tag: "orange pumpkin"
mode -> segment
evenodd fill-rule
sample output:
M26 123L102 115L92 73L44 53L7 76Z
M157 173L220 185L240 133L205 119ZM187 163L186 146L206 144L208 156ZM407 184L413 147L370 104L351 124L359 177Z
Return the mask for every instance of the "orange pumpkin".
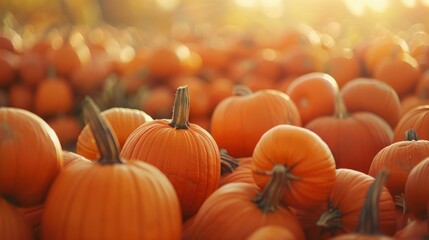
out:
M340 89L347 83L352 80L361 76L362 72L360 62L356 56L349 56L345 54L341 54L343 55L333 56L329 57L325 62L323 66L323 70L322 71L328 74L334 78Z
M118 140L119 147L122 148L130 134L143 123L153 120L152 117L143 111L135 109L118 107L114 107L105 110L101 112L101 115L106 118L115 134ZM76 153L90 160L95 160L99 158L99 151L97 148L94 136L91 129L89 125L85 125L79 134L77 138L76 149Z
M427 184L429 180L429 158L427 157L417 164L410 172L407 179L405 186L405 197L407 208L413 219L421 219L423 220L428 218L428 209L427 209L429 198L429 192L427 188Z
M325 202L315 208L303 210L298 209L296 215L300 221L306 233L307 239L328 239L346 233L352 233L359 227L359 218L364 208L364 204L367 193L374 181L374 178L363 173L350 169L336 169L336 180L330 195ZM380 214L379 221L380 230L383 234L392 235L396 232L396 214L393 199L388 190L382 185L380 186L380 197L378 201L378 206Z
M380 232L379 225L381 229L381 227L385 227L385 217L387 214L384 210L386 204L383 200L383 194L385 189L383 185L389 175L388 171L383 170L378 173L366 194L362 209L361 210L359 220L359 224L355 232L343 234L340 234L335 237L330 239L339 240L356 240L360 239L373 240L387 240L394 239L385 233Z
M29 111L33 111L33 97L34 93L32 88L25 85L21 83L15 83L10 86L8 92L9 106L11 107L24 109Z
M70 82L63 78L51 77L45 79L38 84L34 94L34 112L40 116L44 117L48 117L53 116L57 114L64 113L69 113L73 110L74 106L74 101L75 97Z
M287 228L275 225L266 225L268 226L261 227L254 231L247 239L248 240L261 240L265 239L276 240L281 240L294 239L294 236L292 232Z
M21 207L32 206L40 204L44 201L45 197L49 190L52 183L59 173L62 167L63 161L61 153L62 149L59 141L53 129L42 119L38 116L26 110L14 108L5 107L0 109L0 195L12 203Z
M147 122L134 130L126 141L121 152L121 156L127 159L137 159L141 161L147 162L157 167L166 175L173 185L178 195L180 201L183 219L187 219L195 214L208 196L218 187L220 175L220 156L219 149L215 141L209 133L201 127L195 124L189 122L189 113L190 109L189 98L189 91L187 85L177 89L172 118L171 120L165 119L159 119Z
M13 82L18 73L19 66L20 62L20 60L19 56L14 53L10 52L6 50L0 49L0 86L6 86Z
M325 73L316 72L304 74L294 80L289 85L286 92L294 102L299 110L303 127L310 121L317 117L322 116L330 115L334 113L335 97L339 89L335 79L331 76Z
M226 98L219 103L212 113L210 132L220 148L226 149L231 156L236 157L248 157L252 156L254 148L262 134L272 127L281 124L301 125L301 119L297 107L287 94L279 91L270 89L253 92L244 87L237 87L236 90L240 95L236 95Z
M367 173L374 156L383 148L392 143L393 131L387 123L381 117L369 112L358 112L349 114L340 95L338 95L335 102L336 109L334 116L323 116L315 119L308 123L305 127L319 135L323 141L327 143L335 159L337 168L347 168L356 170Z
M289 229L294 239L304 239L304 234L300 225L296 218L288 207L281 204L283 190L287 188L287 177L288 173L286 169L283 165L278 165L273 169L273 173L269 184L262 190L256 185L249 183L232 183L224 185L215 191L203 204L198 212L195 216L188 234L188 240L201 239L211 240L218 239L247 239L255 230L265 226L272 225L280 226Z
M22 240L30 240L34 239L33 235L32 230L29 224L25 219L21 212L15 207L2 198L0 198L0 239L9 240L17 239Z
M55 132L58 137L63 149L74 149L79 135L82 129L82 125L79 119L74 115L60 115L53 118L48 119L47 122L50 126Z
M92 100L87 98L84 103L83 111L89 122L100 152L100 157L95 164L73 164L62 171L55 181L46 200L41 227L41 238L46 240L55 239L82 239L80 240L109 238L118 239L181 239L181 221L179 203L173 187L164 174L152 165L139 161L127 161L120 158L117 140L107 121L104 117L100 116L99 110Z
M429 113L429 105L421 105L423 106L418 106L410 110L404 115L401 118L394 130L393 141L394 142L402 141L404 136L409 129L414 129L419 138L425 140L429 140L429 118L427 117Z
M34 51L26 51L20 55L21 59L19 70L19 76L22 81L26 84L30 86L34 86L41 82L41 81L47 77L48 66L48 62L45 56Z
M314 133L302 127L282 124L272 128L262 135L255 148L252 161L253 177L257 185L263 188L268 184L270 177L267 173L275 166L280 165L285 167L287 171L287 187L282 195L282 201L289 206L295 208L311 208L317 206L326 200L331 193L335 180L335 162L332 154L327 145Z
M386 121L393 130L400 119L401 106L399 97L395 90L389 85L376 79L366 78L356 78L344 85L340 92L348 111L351 113L362 111L374 113Z
M253 176L252 161L252 157L249 157L236 159L232 157L223 149L220 151L221 159L221 175L219 187L229 183L236 182L255 183Z

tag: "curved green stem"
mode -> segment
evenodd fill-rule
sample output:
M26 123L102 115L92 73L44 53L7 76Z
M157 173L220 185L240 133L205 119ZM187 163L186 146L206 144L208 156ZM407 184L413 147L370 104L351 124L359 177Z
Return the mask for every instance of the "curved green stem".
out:
M89 124L91 130L94 136L98 150L99 150L100 156L98 163L107 164L124 163L120 158L120 153L118 141L109 123L100 113L100 109L91 98L87 96L84 100L83 105L83 113L85 117Z
M246 96L252 94L252 91L248 86L244 85L236 85L234 86L233 87L233 95L242 96Z
M420 140L418 138L418 136L415 130L413 129L408 129L410 130L406 131L406 141L416 141Z

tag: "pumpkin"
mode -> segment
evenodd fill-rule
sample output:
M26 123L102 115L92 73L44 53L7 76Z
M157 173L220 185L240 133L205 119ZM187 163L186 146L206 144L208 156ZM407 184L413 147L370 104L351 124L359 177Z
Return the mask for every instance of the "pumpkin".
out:
M310 121L317 117L322 116L330 115L334 113L335 94L339 91L338 86L334 78L326 73L316 72L306 74L302 75L294 80L288 87L286 92L296 105L300 113L303 127Z
M427 206L429 199L429 192L426 184L429 182L429 158L427 157L415 166L410 172L407 179L405 186L405 198L407 207L412 219L427 219L428 215L427 214L428 211Z
M329 147L335 159L337 168L347 168L356 170L367 173L374 156L382 149L392 143L393 131L390 127L381 117L369 112L361 112L349 113L346 108L340 94L337 94L335 104L335 114L332 116L323 116L315 119L304 126L318 135Z
M415 219L409 223L402 229L399 231L395 233L394 238L396 240L401 240L418 239L422 240L427 239L429 238L429 225L428 220Z
M0 239L5 240L17 240L15 239L24 240L29 240L34 239L33 236L32 230L29 224L25 219L22 213L14 206L9 203L4 199L0 197Z
M400 119L401 105L399 97L394 89L389 85L376 79L366 78L358 78L352 80L343 86L340 92L348 111L351 113L362 111L374 113L386 121L393 130Z
M276 240L281 240L294 239L294 237L290 230L286 228L274 225L266 225L268 226L261 227L253 232L247 239L248 240L261 240L265 239Z
M323 71L333 77L337 83L340 89L347 83L354 79L358 78L362 72L360 63L357 57L350 54L342 53L342 54L334 56L329 57L325 62L323 66Z
M47 60L44 55L34 51L28 50L20 55L21 59L20 65L18 70L19 76L22 82L29 86L35 86L39 83L46 78L48 69L48 64Z
M80 121L77 116L70 114L68 115L62 115L56 116L47 120L47 122L50 126L55 132L58 137L63 149L68 149L70 150L75 148L75 144L82 129L82 125Z
M239 86L234 89L238 95L231 96L224 99L217 105L212 114L210 132L220 148L226 149L231 156L238 158L252 156L255 147L262 134L274 126L281 124L301 125L301 120L299 112L295 104L287 94L276 90L269 89L252 92L246 87Z
M314 133L302 127L282 124L274 127L264 133L255 148L252 161L253 175L255 181L258 186L263 188L268 184L270 177L265 173L272 170L274 165L283 165L287 170L287 184L282 197L282 201L289 206L295 208L311 208L317 206L326 200L331 193L335 180L335 162L332 154L327 145Z
M153 120L152 117L143 111L136 109L127 108L119 107L115 107L104 110L100 113L107 119L118 140L119 147L122 148L130 134L143 123ZM90 160L95 160L99 158L99 153L96 144L94 136L91 129L87 123L80 132L77 138L76 149L76 153Z
M37 86L34 93L34 112L40 116L45 117L50 117L62 113L69 113L73 110L74 106L74 101L75 99L72 87L67 79L63 78L53 77L48 77L40 82Z
M17 208L20 213L24 217L26 224L28 224L31 228L34 239L40 239L40 227L42 215L43 214L44 204L41 204L34 206Z
M42 118L26 110L15 108L4 107L0 109L0 195L13 204L21 207L38 205L42 203L52 183L60 171L63 163L61 152L62 150L59 140L54 131Z
M389 175L388 170L381 170L377 175L374 180L366 194L363 207L362 207L359 219L359 223L358 227L354 233L341 234L331 239L336 240L350 240L354 239L379 240L388 240L393 238L379 232L379 214L380 216L379 210L380 198L384 190L383 185L386 181Z
M287 187L287 178L288 172L286 166L278 164L274 168L270 177L270 182L263 190L254 184L248 183L230 183L223 186L218 189L211 195L207 199L203 204L193 220L192 226L188 235L188 240L201 239L247 239L255 230L261 227L271 225L280 226L288 229L292 234L294 239L304 239L304 235L298 221L288 207L281 204L281 200L283 197L283 192Z
M198 125L189 122L189 113L190 109L189 98L189 90L187 86L181 86L177 90L173 111L172 119L159 119L147 122L134 130L126 141L121 152L121 156L127 159L135 159L149 163L160 169L168 178L176 190L181 206L183 219L186 219L194 215L208 196L218 187L220 176L220 156L219 149L214 139L208 132Z
M8 98L9 102L8 106L11 107L24 109L29 111L33 111L33 89L21 83L15 83L10 86L8 90Z
M425 105L429 104L429 71L422 73L421 77L419 79L416 87L414 93L407 96L401 99L401 116L405 115L408 111L418 106Z
M18 75L18 71L20 63L20 59L18 55L16 54L3 49L0 49L0 73L1 71L0 80L0 86L2 87L6 86L10 84L14 81L16 76Z
M374 72L373 77L382 81L390 85L397 93L400 98L413 93L417 83L421 75L419 68L415 59L408 55L404 55L407 57L402 57L398 58L394 57L385 59L379 63Z
M406 202L404 196L405 186L409 173L415 166L429 155L429 140L419 140L414 130L412 129L407 131L406 138L402 141L390 144L390 145L382 149L374 158L370 166L368 174L374 177L383 168L390 170L390 175L385 185L394 198L398 213L398 229L403 228L406 224L406 219L408 218Z
M181 239L181 219L178 199L173 187L164 174L152 165L139 161L128 161L120 158L117 140L106 119L100 115L100 110L90 98L86 98L83 107L84 115L88 120L99 148L100 158L93 164L74 164L66 168L59 174L52 187L46 200L41 227L41 238L45 240L56 239L145 239Z
M373 177L355 170L342 168L336 170L336 180L330 195L325 202L314 208L310 209L297 209L296 215L303 227L306 234L307 239L328 239L346 233L352 233L359 227L359 220L362 209L364 209L364 204L367 193L374 181ZM382 233L388 235L393 235L396 230L396 217L395 208L392 196L386 188L382 186L380 197L378 203L379 215L379 226Z
M393 142L402 141L403 137L407 130L414 129L416 133L420 139L429 140L429 120L428 116L429 112L429 105L421 105L423 106L418 106L412 109L402 116L400 120L394 130Z

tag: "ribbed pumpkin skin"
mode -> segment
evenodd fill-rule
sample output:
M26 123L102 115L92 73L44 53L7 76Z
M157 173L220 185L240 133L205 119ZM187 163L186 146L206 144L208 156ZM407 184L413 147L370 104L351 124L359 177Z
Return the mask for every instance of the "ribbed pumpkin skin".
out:
M286 188L283 199L283 202L292 207L297 208L309 208L314 207L325 201L331 192L335 179L335 161L327 145L314 133L304 128L290 125L279 125L269 130L262 136L255 149L253 156L253 169L270 171L275 164L282 164L289 168L292 168L291 173L301 179L290 181L290 187ZM263 188L268 182L271 176L254 172L253 176L257 185Z
M220 153L216 143L209 133L201 127L195 124L190 123L187 129L179 129L169 126L169 120L160 119L145 123L134 131L124 145L120 155L125 159L135 159L150 163L162 171L168 178L173 185L177 193L181 205L182 215L185 220L196 213L201 205L208 196L218 188L220 177Z
M394 130L393 142L402 141L404 138L406 132L410 129L414 129L419 137L420 139L429 140L429 105L419 106L414 108L410 110L404 115L401 118Z
M188 240L196 240L201 239L208 240L231 239L245 239L251 235L258 228L269 225L283 226L289 229L295 238L292 239L304 239L304 234L300 225L295 216L286 207L281 206L274 212L264 213L252 200L261 190L255 184L245 183L231 183L221 187L212 194L204 203L192 221L193 223L188 236Z
M73 239L87 240L124 239L130 240L137 239L181 239L181 220L178 200L173 188L164 175L156 168L146 163L138 161L129 161L123 164L74 164L64 169L53 184L46 201L41 227L41 238L45 240L60 239L64 240Z
M405 186L405 196L406 202L409 212L413 218L422 219L427 219L428 215L428 211L429 191L428 185L429 181L429 157L423 160L414 167L409 174Z
M402 141L394 143L380 150L374 158L370 166L368 174L374 177L382 167L390 170L390 175L385 185L389 190L393 197L394 196L404 193L405 185L408 176L413 167L429 156L429 140L420 140L416 141Z
M117 138L121 148L130 134L138 127L145 122L152 121L152 117L147 114L143 111L135 109L114 107L106 110L100 113L108 120ZM88 124L82 130L77 140L76 149L76 153L90 160L95 160L99 158L99 153L92 133Z
M0 198L0 239L5 240L29 240L33 239L32 231L30 225L26 221L22 214L19 210L2 198Z
M261 90L245 96L233 96L226 98L217 105L212 114L210 132L220 148L226 149L230 155L237 158L244 157L248 157L252 156L253 150L263 133L273 127L280 124L288 124L301 126L301 120L299 112L295 104L285 93L275 90Z
M361 212L367 192L374 180L374 178L363 173L350 169L337 169L336 181L329 197L326 202L313 209L303 210L297 210L296 215L301 223L306 234L307 239L328 239L336 235L344 233L352 233L357 229ZM396 232L396 217L393 199L385 186L381 193L379 201L379 222L380 230L383 234L392 235ZM342 216L341 221L344 231L338 228L334 231L335 235L331 235L328 228L323 231L323 228L317 226L316 224L322 213L330 209L328 202L332 204L332 209L338 209Z
M247 240L262 240L266 239L273 240L283 240L294 239L294 237L290 230L286 228L274 225L270 226L265 226L258 229L251 234Z
M394 129L400 118L401 105L400 102L399 97L393 88L386 83L375 79L359 78L351 81L344 85L340 91L345 104L349 112L367 111L375 114L382 118ZM365 97L370 96L372 97Z
M61 145L53 129L42 119L36 115L26 110L5 107L0 109L0 195L17 206L23 207L41 204L44 200L49 188L61 169L63 162Z
M320 136L328 145L335 159L337 168L347 168L357 170L367 174L370 166L375 155L382 149L392 143L393 132L389 125L381 118L374 114L366 112L357 112L346 118L338 118L334 116L321 117L314 120L309 123L305 127Z

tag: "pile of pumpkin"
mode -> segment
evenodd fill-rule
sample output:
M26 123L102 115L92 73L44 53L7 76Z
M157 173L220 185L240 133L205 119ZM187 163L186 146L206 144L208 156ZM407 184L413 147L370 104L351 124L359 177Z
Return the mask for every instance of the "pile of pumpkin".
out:
M174 51L167 51L164 45L162 58L154 58L155 49L136 51L132 61L113 63L116 72L123 71L118 85L112 85L107 96L120 88L137 94L141 87L150 89L147 94L163 88L167 101L155 100L154 104L165 104L168 110L158 113L148 111L144 108L110 107L97 92L106 82L93 88L89 80L82 77L72 78L79 70L98 71L93 65L80 66L62 80L37 81L36 93L43 83L67 83L82 80L81 90L72 90L72 110L48 111L67 94L56 88L48 90L49 94L60 94L52 98L45 98L44 105L27 109L9 105L0 109L0 239L268 239L272 236L281 239L322 239L370 236L382 238L419 239L429 236L429 193L425 184L429 182L429 140L428 121L429 105L425 105L429 77L426 73L429 44L423 41L422 31L407 41L397 36L386 34L356 47L351 58L346 51L337 56L327 40L315 42L314 36L299 28L288 31L273 43L259 42L259 38L224 30L213 35L231 40L228 51L197 44L197 36L180 36L187 45L181 45ZM56 132L46 117L82 113L87 125L77 130L75 151L66 150L59 137L63 130ZM62 66L73 63L66 51L74 52L75 46L61 42L56 63L55 72L59 73ZM196 58L200 65L180 63L176 70L169 70L181 50ZM27 85L14 69L11 80L1 82L8 93L16 85ZM13 48L1 52L2 60L9 56L19 56ZM145 94L139 103L148 103ZM55 53L46 54L52 59Z

